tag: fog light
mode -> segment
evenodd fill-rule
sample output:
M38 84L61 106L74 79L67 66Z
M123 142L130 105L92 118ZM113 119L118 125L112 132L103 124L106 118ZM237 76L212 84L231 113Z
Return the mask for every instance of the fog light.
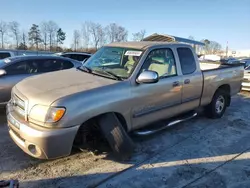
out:
M29 152L36 156L39 156L41 154L41 150L36 146L34 144L30 144L28 147Z

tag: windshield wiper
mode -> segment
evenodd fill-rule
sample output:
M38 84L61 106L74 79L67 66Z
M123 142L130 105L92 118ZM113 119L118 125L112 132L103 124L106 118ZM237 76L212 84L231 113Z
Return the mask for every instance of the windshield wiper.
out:
M85 66L79 66L81 67L77 67L77 69L85 72L92 73L92 69L89 68Z
M95 70L93 71L100 73L98 72L103 73L104 73L108 75L117 80L121 80L119 81L123 80L123 78L117 75L110 71L104 70L106 69L102 69L100 70Z

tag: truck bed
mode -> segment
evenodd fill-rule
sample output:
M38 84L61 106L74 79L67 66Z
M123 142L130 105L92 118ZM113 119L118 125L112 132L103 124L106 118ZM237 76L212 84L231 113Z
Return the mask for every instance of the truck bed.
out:
M220 69L222 69L236 67L242 66L244 65L238 64L222 64L219 62L200 62L200 68L203 72L206 71Z
M217 88L218 88L223 85L229 85L230 90L230 94L231 96L237 94L241 89L241 84L244 73L244 66L240 64L232 64L234 65L228 64L223 64L215 62L203 62L199 64L202 71L203 77L203 90L201 100L201 107L210 103Z

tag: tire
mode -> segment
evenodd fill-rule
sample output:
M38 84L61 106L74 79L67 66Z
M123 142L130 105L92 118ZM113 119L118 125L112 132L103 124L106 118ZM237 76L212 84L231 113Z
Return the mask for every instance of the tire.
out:
M103 133L114 153L119 160L125 160L129 158L133 152L134 148L134 144L133 142L124 129L121 123L117 117L114 113L110 113L102 115L98 119L98 123Z
M205 113L208 118L217 119L222 117L223 116L226 109L228 105L228 99L230 98L228 94L228 93L223 90L219 89L220 90L217 90L213 97L212 101L211 102L208 106L205 107Z

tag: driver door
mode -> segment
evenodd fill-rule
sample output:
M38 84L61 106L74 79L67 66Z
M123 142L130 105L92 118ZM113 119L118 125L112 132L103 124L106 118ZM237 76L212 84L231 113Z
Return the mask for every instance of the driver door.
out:
M168 48L164 48L162 49L152 50L149 54L142 67L141 72L148 70L154 71L158 73L159 77L159 81L157 83L145 84L138 84L132 88L133 101L132 112L132 120L133 128L136 129L141 127L145 125L159 120L168 118L178 114L178 109L181 104L181 99L182 85L181 76L178 76L175 58L172 49Z

